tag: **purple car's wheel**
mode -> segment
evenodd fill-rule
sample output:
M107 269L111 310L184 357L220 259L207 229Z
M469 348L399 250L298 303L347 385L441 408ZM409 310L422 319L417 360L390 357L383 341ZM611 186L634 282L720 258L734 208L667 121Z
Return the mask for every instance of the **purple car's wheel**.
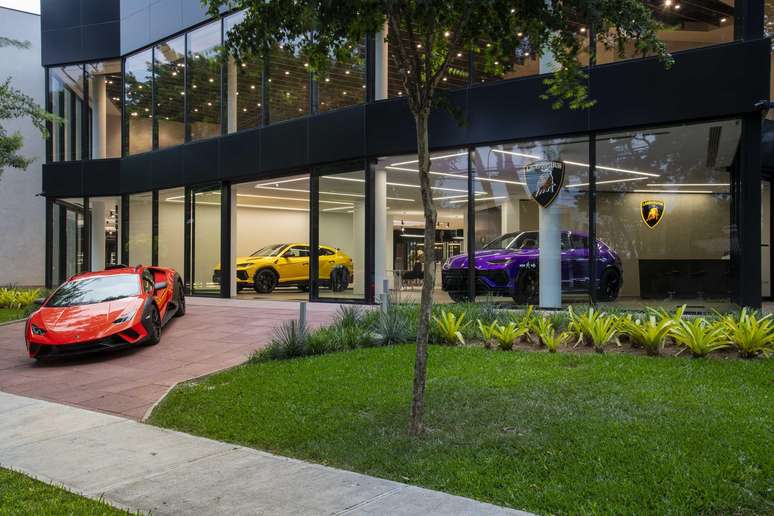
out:
M519 276L517 286L518 284L518 289L514 296L514 301L518 304L537 304L539 299L539 286L537 273L532 272L522 272Z

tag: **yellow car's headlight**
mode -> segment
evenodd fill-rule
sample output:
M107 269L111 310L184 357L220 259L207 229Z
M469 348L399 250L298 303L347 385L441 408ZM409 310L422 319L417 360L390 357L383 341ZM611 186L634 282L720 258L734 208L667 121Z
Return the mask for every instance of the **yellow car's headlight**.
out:
M238 263L237 266L239 268L245 268L250 266L252 264L248 263Z

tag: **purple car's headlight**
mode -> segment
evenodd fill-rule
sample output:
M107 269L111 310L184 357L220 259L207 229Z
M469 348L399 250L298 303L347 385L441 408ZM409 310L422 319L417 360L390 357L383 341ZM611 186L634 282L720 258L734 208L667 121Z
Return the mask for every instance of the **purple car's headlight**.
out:
M495 258L487 260L488 265L489 264L497 265L500 264L508 264L513 260L510 258Z

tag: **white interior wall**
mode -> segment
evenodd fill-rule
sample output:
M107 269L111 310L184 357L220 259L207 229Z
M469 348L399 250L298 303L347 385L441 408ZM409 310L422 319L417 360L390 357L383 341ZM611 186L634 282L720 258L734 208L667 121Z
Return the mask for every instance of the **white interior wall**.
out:
M159 212L158 257L160 266L173 267L182 277L184 269L184 202L164 202L163 198L164 193L160 193Z

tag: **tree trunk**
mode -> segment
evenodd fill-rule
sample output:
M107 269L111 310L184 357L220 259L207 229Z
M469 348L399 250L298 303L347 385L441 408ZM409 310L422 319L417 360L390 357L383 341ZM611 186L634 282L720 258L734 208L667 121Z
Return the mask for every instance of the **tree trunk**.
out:
M424 269L419 320L417 338L410 426L409 431L411 435L417 436L423 433L424 394L426 381L428 350L428 342L432 305L432 295L435 282L435 255L436 225L437 215L433 200L429 174L430 164L428 132L429 108L421 111L415 116L417 136L418 160L422 202L425 220L424 245Z

